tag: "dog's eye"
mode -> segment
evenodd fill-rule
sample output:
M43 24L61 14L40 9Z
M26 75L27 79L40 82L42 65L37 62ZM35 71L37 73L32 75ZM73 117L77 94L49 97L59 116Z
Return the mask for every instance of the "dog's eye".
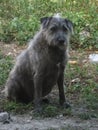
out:
M49 29L54 32L55 30L56 32L57 28L58 27L54 26Z
M67 27L63 26L63 29L66 33L68 31Z

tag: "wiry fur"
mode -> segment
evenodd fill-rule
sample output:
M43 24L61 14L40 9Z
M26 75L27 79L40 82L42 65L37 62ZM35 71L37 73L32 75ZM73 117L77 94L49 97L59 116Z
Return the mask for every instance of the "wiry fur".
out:
M18 57L15 65L10 74L6 84L5 91L6 95L9 100L13 100L27 103L31 101L34 101L35 105L36 105L40 104L42 97L43 97L50 93L53 87L56 83L58 83L60 102L61 106L65 102L65 98L63 84L64 69L67 63L68 58L67 53L68 45L71 33L72 33L72 24L69 20L60 18L52 17L48 17L46 18L42 18L41 21L42 25L40 30L31 41L29 47L21 53ZM63 26L65 26L64 29L66 30L63 30Z

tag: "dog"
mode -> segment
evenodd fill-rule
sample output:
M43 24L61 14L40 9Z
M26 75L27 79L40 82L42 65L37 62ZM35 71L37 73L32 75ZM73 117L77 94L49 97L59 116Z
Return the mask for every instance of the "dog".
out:
M68 106L68 105L65 98L64 89L64 70L66 66L68 59L68 49L70 38L73 32L73 25L71 21L67 19L63 18L59 15L54 15L56 16L41 18L41 27L39 31L30 42L28 48L23 51L18 57L16 61L16 63L9 75L8 79L5 86L5 94L8 99L14 101L26 103L32 102L35 104L35 108L36 110L41 108L42 104L42 99L50 93L52 89L56 84L58 85L59 93L59 99L60 105Z

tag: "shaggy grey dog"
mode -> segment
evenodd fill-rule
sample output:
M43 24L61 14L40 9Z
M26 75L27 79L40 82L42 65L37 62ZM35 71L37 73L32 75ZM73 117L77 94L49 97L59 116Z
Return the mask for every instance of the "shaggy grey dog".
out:
M63 84L64 80L64 69L67 63L68 57L68 45L73 29L72 22L67 19L61 18L60 16L56 15L52 17L45 17L41 19L41 27L40 31L36 34L33 40L31 40L29 47L21 53L17 59L16 63L10 74L6 84L5 91L7 98L10 100L27 103L30 102L34 102L36 108L40 109L42 98L44 97L50 93L53 87L56 83L58 84L59 94L59 100L61 105L66 105L66 101L64 92L64 88Z

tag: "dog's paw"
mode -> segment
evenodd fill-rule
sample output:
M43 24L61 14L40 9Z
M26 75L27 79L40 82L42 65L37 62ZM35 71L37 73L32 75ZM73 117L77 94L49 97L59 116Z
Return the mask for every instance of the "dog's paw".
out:
M64 102L62 106L64 107L62 108L71 108L71 106L68 102Z
M48 98L43 98L42 101L43 104L49 104L49 102L50 102Z
M38 107L34 108L33 112L36 114L42 114L42 112L43 108L41 107Z

